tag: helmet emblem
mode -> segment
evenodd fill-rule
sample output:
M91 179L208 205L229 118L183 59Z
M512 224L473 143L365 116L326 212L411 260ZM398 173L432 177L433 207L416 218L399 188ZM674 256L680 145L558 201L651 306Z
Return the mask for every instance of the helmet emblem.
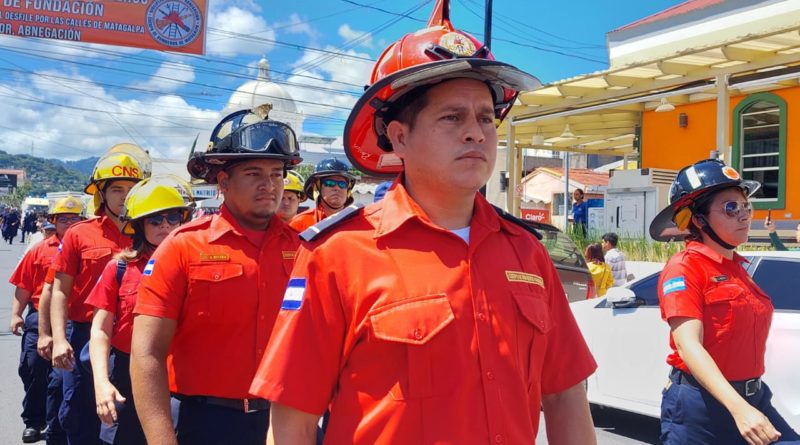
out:
M65 204L64 204L67 209L71 209L75 207L75 203L72 201L66 201Z
M725 166L722 170L723 175L732 180L739 180L740 176L738 172L730 166Z
M439 43L440 45L458 56L471 56L476 52L476 48L473 42L468 38L462 34L455 32L449 32L441 37Z

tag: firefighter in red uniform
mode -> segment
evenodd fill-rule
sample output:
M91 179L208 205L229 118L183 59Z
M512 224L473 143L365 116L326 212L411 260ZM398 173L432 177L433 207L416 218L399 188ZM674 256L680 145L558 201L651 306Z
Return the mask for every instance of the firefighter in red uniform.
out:
M183 181L170 175L159 175L143 180L133 187L127 196L121 217L125 222L121 231L132 238L132 247L115 256L106 266L100 279L87 299L87 303L95 308L92 324L90 347L91 364L98 416L102 422L100 436L105 443L116 445L145 445L146 441L136 411L132 394L129 370L131 339L133 327L133 311L142 274L153 252L169 233L191 217L191 208L185 201L182 194L191 198L191 187Z
M284 191L281 203L276 213L284 222L289 223L297 214L299 204L307 200L307 196L303 188L304 180L299 173L292 171L288 171L287 176L284 180Z
M97 217L74 225L65 235L53 264L55 273L50 311L50 321L53 339L52 365L63 370L64 397L58 417L66 433L70 445L84 445L99 443L99 419L94 415L95 404L91 377L76 364L76 356L89 340L92 310L85 301L112 256L130 245L131 239L119 231L123 223L119 217L126 195L133 185L145 176L144 160L138 152L118 151L114 147L96 163L91 181L84 191L94 196L95 201L101 203L96 208Z
M45 284L45 277L66 230L73 224L80 221L84 206L79 198L67 197L56 202L49 213L48 224L54 224L55 235L39 242L26 253L9 281L16 289L11 311L11 331L16 335L22 335L22 350L19 371L25 390L22 417L26 427L22 436L23 443L34 443L43 438L40 432L47 424L47 444L63 443L63 433L57 418L61 398L48 393L48 380L52 370L50 361L38 355L37 346L39 335L38 323L39 315L39 299ZM28 312L23 321L22 312L27 306ZM60 384L56 389L61 391Z
M489 51L469 35L451 28L447 1L440 1L427 29L406 36L383 54L376 66L371 85L353 109L345 129L345 145L349 158L360 170L373 174L401 174L383 200L361 209L352 206L305 231L300 237L310 242L301 247L271 340L250 391L273 402L271 429L276 445L304 445L314 443L318 417L330 406L330 417L324 439L326 444L534 444L542 406L545 413L549 443L584 445L596 443L583 382L597 368L572 316L558 276L541 242L521 221L493 207L477 192L490 176L495 161L497 141L495 120L505 116L520 91L537 87L537 79L509 65L494 61Z
M292 218L290 226L300 232L315 224L323 219L336 213L353 203L352 190L358 178L349 172L350 168L345 162L332 158L320 161L316 166L314 172L306 180L304 186L305 195L316 198L317 206L301 213Z
M662 396L661 437L665 445L800 444L800 438L771 404L771 390L762 381L766 343L773 312L771 300L752 280L741 264L747 261L735 252L735 248L747 241L752 217L750 198L760 186L759 182L742 180L736 170L715 159L707 159L682 169L670 188L670 205L659 213L650 226L650 235L656 240L687 239L686 249L672 257L660 275L658 288L662 317L671 326L670 345L672 352L666 359L672 368L668 385Z
M131 358L131 374L137 411L149 443L164 444L265 444L270 404L265 400L252 396L248 390L273 327L299 244L298 234L274 214L281 200L286 170L301 161L294 133L288 125L267 118L268 107L229 114L213 131L208 151L191 157L188 167L193 177L217 184L224 196L220 214L195 220L176 230L156 250L143 274L136 303Z

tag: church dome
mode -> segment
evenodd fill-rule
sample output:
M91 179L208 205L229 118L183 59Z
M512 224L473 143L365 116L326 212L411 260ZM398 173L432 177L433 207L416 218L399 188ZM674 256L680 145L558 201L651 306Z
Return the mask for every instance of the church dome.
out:
M240 86L231 96L223 112L224 115L243 109L250 109L266 103L272 104L272 110L269 117L289 124L298 135L302 132L302 124L304 117L298 110L293 98L283 87L271 80L269 63L266 58L262 58L258 65L258 76L256 80L249 81Z

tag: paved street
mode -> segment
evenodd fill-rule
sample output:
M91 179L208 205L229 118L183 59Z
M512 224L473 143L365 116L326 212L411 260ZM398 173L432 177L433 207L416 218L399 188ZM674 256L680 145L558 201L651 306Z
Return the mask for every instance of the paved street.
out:
M23 248L20 244L8 245L0 240L0 444L5 445L21 444L20 438L23 427L19 416L22 397L22 386L17 373L17 366L19 354L19 337L11 335L8 330L10 305L13 289L8 283L8 279L21 255ZM594 408L593 413L599 445L621 445L658 444L658 421L653 419L612 410ZM547 444L546 433L542 430L538 444Z

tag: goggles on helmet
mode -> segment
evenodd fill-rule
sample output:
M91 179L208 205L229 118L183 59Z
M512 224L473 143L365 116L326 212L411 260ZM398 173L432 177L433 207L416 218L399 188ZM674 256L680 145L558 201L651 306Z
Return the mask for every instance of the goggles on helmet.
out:
M221 153L269 153L295 157L299 152L294 133L290 127L276 121L260 121L236 129L229 135L222 138L216 146L216 152Z

